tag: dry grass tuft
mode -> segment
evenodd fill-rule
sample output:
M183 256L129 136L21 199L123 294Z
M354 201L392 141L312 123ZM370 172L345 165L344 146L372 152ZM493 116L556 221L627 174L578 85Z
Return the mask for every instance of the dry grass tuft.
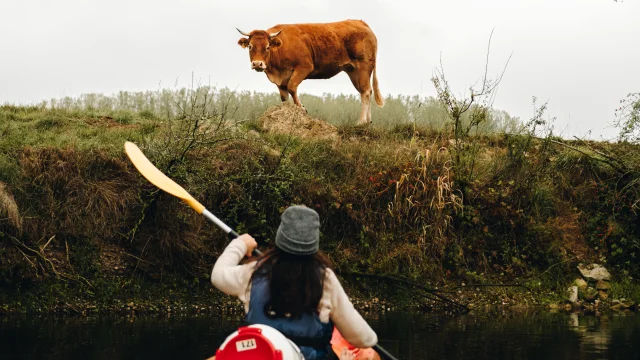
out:
M441 256L446 245L452 220L452 214L462 211L462 199L453 187L453 172L446 147L439 148L435 145L417 153L413 162L406 167L400 177L395 183L395 193L388 206L389 223L392 229L400 229L408 225L414 230L415 242L433 256Z
M26 148L19 162L26 177L32 180L25 190L27 198L22 200L33 203L32 210L47 216L48 220L38 225L34 221L29 224L37 227L29 230L38 233L54 234L60 231L67 231L74 228L74 233L90 238L115 239L120 237L122 224L131 218L133 209L139 200L136 189L131 186L138 182L137 174L130 170L131 166L118 158L114 158L100 151L83 152L72 149L50 148L37 149Z
M13 196L9 191L4 183L0 181L0 221L3 221L5 216L11 225L20 233L22 232L22 218L15 200Z

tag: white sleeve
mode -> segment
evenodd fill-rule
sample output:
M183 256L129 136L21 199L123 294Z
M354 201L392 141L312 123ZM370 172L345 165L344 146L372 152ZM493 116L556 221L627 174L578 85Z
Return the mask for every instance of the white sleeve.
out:
M337 329L346 340L355 347L362 348L367 348L372 347L378 343L377 335L369 325L357 311L353 306L335 274L330 270L328 270L328 279L332 284L331 288L332 310L330 317Z
M248 250L243 241L236 238L229 243L214 265L211 275L211 281L214 286L226 294L239 297L244 303L245 299L245 294L255 263L251 263L242 265L238 265Z

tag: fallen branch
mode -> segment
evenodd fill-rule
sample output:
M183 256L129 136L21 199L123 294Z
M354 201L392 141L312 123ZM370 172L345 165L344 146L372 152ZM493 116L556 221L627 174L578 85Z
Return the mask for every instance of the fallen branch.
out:
M605 158L603 159L596 157L582 150L570 145L551 139L548 140L551 142L560 145L580 153L596 161L598 161L608 165L621 172L627 172L627 169L623 167L625 165L619 165L613 163L615 162L620 163L620 161L608 155L602 153L598 151L591 149L590 150L601 156ZM604 160L606 159L610 160L611 161Z
M432 289L420 284L404 279L392 276L360 273L354 272L342 272L336 271L338 274L356 277L365 277L383 280L390 282L393 285L399 287L399 283L411 286L427 293L418 294L433 301L438 301L446 303L456 308L465 312L471 311L468 307L438 294L439 291Z
M626 166L622 161L610 155L604 153L598 150L597 150L590 147L588 148L595 153L604 157L619 164L624 167L625 166ZM574 136L575 139L582 142L586 142L584 140L577 138L579 137ZM587 146L588 146L588 144L584 145Z
M528 281L537 278L541 277L543 275L548 272L553 268L556 266L563 264L567 262L572 261L578 259L574 256L572 257L564 260L551 265L544 271L539 274L532 276L526 279Z
M44 262L48 264L54 274L59 278L63 278L74 281L82 282L86 283L90 287L94 286L85 278L79 275L72 276L63 272L59 272L56 268L52 261L47 258L43 253L35 250L29 247L25 244L21 242L16 238L10 235L9 236L14 244L19 248L17 249L25 255L20 248L24 249L34 254Z
M54 234L40 250L41 253L43 253L46 248L49 244L55 237L55 236Z
M17 250L23 255L23 256L32 266L37 272L37 267L34 262L30 259L28 255L25 254L22 250L18 248Z
M530 291L530 289L525 285L520 283L518 284L473 284L457 286L458 287L451 288L451 291L463 288L475 287L473 288L482 287L522 287Z
M136 259L140 262L144 262L151 265L155 265L156 264L147 260L145 260L139 257L132 254L130 254L126 252L122 252L122 254L132 257Z

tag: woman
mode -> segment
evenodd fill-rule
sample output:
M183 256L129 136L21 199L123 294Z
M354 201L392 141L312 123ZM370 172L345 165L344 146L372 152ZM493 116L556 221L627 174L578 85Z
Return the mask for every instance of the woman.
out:
M226 294L238 297L243 302L247 324L263 324L272 326L298 345L306 360L326 359L331 352L331 342L334 326L349 343L358 348L373 347L377 342L377 335L355 309L331 268L331 263L324 253L319 250L319 215L312 209L297 204L286 209L281 216L281 222L276 234L275 245L254 261L239 266L244 254L250 257L257 244L250 235L244 234L231 241L215 264L211 276L212 284Z

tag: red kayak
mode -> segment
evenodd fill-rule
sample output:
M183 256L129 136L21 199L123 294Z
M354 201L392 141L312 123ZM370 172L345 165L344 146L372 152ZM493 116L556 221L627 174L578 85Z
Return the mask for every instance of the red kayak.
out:
M270 326L259 324L241 327L236 331L227 337L216 352L216 355L206 360L305 360L296 344L289 340L281 333ZM355 347L346 341L335 327L331 341L332 348L336 355L342 360L380 360L380 356L371 348L361 349Z

